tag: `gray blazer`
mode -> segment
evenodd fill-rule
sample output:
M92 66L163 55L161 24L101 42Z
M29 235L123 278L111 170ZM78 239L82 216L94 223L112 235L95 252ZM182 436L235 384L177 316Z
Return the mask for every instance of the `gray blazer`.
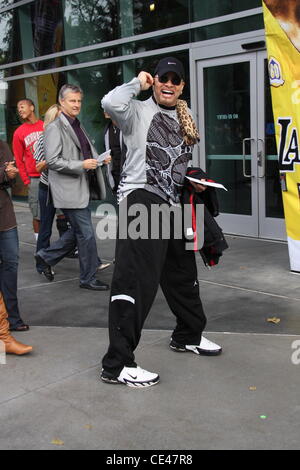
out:
M79 141L71 125L62 113L58 118L47 126L45 130L44 137L45 158L49 169L49 186L51 190L54 205L56 208L77 209L87 208L90 194L87 176L87 171L82 167L83 157ZM99 166L96 171L99 186L101 195L101 199L105 199L106 195L105 185L101 167ZM97 158L98 154L91 142L85 130L83 129L90 144L93 158Z

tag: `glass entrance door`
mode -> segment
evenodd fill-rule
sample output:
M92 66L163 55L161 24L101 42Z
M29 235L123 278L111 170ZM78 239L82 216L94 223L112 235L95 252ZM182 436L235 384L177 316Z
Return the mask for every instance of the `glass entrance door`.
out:
M265 238L286 239L280 184L268 74L266 53L261 51L215 59L204 60L198 62L199 101L198 105L201 136L201 165L205 167L210 177L223 184L227 188L228 192L218 190L221 214L217 220L225 232Z

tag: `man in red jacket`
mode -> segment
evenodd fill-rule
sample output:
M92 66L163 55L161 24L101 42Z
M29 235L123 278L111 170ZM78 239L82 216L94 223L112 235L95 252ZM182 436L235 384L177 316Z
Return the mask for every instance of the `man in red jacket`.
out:
M23 182L28 188L28 200L33 219L33 227L36 239L37 239L39 230L39 208L38 197L39 179L40 175L36 169L36 163L33 156L34 150L34 145L43 131L43 122L36 117L34 104L30 99L24 98L17 103L17 108L19 116L24 122L15 132L13 136L13 151L20 176Z

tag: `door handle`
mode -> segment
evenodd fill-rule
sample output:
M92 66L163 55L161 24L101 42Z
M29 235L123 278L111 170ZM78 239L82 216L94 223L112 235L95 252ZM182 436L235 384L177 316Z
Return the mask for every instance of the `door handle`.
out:
M243 140L243 174L245 178L251 178L252 176L252 174L250 174L250 175L246 173L246 142L249 141L251 142L252 140L255 141L255 139L253 138L246 138L244 139Z
M265 146L265 140L261 138L257 138L258 142L262 142L262 149L257 151L257 158L258 166L262 168L262 174L257 176L260 178L265 178L266 163Z

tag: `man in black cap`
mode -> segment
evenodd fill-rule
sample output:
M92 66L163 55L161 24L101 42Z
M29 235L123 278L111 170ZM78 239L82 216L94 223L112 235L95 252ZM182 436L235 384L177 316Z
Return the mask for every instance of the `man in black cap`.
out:
M206 324L206 319L200 298L196 264L194 252L186 250L186 242L183 236L178 236L182 218L181 195L188 164L192 157L192 149L199 139L198 131L185 102L179 99L184 89L184 67L177 58L167 57L158 62L154 75L143 71L130 82L114 89L103 98L102 106L122 131L127 153L119 184L119 236L117 241L115 268L112 283L109 313L109 331L110 343L107 353L104 357L101 378L104 382L143 388L159 383L159 374L140 369L135 362L134 352L139 342L143 325L154 301L159 285L162 289L171 310L176 317L177 323L172 335L170 346L172 350L183 352L189 351L199 355L216 355L221 353L221 347L203 337L202 333ZM153 96L144 102L134 99L140 92L153 88ZM201 192L205 189L203 185L197 185L196 189ZM134 217L138 212L140 216L137 224ZM133 229L139 226L139 231Z

